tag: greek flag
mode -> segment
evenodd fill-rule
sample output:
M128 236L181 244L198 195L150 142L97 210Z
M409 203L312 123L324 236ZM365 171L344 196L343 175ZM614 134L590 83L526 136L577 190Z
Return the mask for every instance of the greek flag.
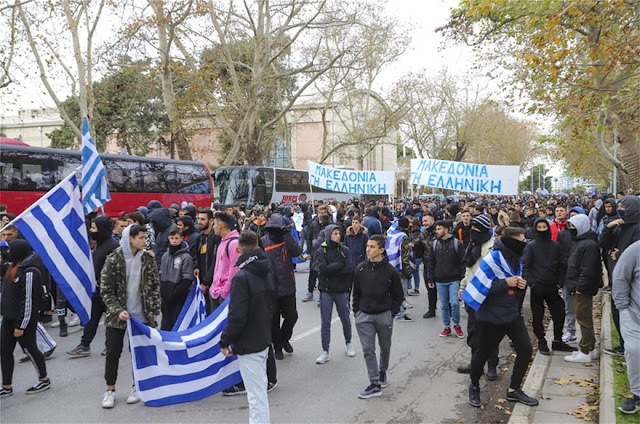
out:
M84 213L88 215L112 199L111 198L106 177L105 168L98 153L89 131L88 119L85 117L83 122L82 135L82 188Z
M200 287L200 282L197 278L185 302L178 318L172 330L174 332L186 330L198 324L206 319L206 305L205 298Z
M491 287L493 281L499 279L504 279L514 276L520 276L522 267L521 262L517 272L514 272L511 267L507 262L500 251L494 250L482 259L478 268L473 278L464 291L462 295L464 302L476 311L478 310L486 298Z
M138 397L148 406L162 406L199 400L215 394L242 381L236 356L227 358L220 351L219 341L223 330L227 322L229 302L228 297L206 320L191 328L178 332L168 332L151 328L134 318L130 318L128 328L129 338L132 355L133 371Z
M389 263L394 266L397 270L402 271L402 254L401 250L402 240L407 236L405 232L396 229L388 232L385 245L385 249L389 259Z
M75 172L66 178L20 215L13 222L33 248L41 257L45 265L84 325L89 321L91 313L92 295L96 287L94 270L77 179Z

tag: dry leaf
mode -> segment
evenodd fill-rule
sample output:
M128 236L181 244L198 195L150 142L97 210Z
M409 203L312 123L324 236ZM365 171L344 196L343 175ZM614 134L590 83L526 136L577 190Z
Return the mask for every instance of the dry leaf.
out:
M501 368L503 372L505 372L509 371L509 367L503 367Z
M499 398L498 397L497 402L503 404L501 403L505 403L508 401L504 398Z
M586 367L593 367L593 364L591 363L583 363L583 366Z
M546 400L550 400L553 398L544 394L541 394L540 397L540 399Z
M572 383L576 384L580 387L598 387L598 384L595 383L589 380L571 380Z
M509 415L511 415L511 411L510 410L506 410L503 412Z
M504 410L505 408L503 406L499 405L494 405L495 408L499 410Z
M575 397L579 395L579 393L575 392L569 392L568 395L572 397Z
M627 394L622 396L624 397L623 398L627 399L631 399L635 396L632 394Z
M560 379L554 380L554 384L562 385L566 385L572 382L571 381L567 379L561 378Z

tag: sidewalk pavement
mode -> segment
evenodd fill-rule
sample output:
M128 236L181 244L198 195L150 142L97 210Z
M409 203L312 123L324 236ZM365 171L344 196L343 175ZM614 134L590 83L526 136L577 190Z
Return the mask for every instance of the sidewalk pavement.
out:
M563 352L552 352L550 357L536 353L535 357L523 386L523 391L527 394L538 399L540 403L537 407L529 407L518 403L514 408L509 423L514 424L547 423L584 423L589 414L593 415L599 407L590 405L588 399L598 395L597 389L600 385L600 361L596 360L586 364L565 362L564 357L569 353ZM553 325L549 324L545 338L550 342L553 338ZM611 419L607 413L604 421L601 414L599 422L615 422L615 413L612 421L606 421ZM603 312L603 321L608 323L609 317ZM601 351L602 340L596 347L596 351ZM577 325L577 339L580 340L580 329ZM604 393L600 392L600 400Z

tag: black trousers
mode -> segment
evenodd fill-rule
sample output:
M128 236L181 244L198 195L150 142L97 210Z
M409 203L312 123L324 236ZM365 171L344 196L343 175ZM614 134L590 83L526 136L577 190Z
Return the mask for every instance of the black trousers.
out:
M478 349L479 344L478 339L477 322L475 316L475 311L467 305L465 305L465 309L468 315L467 330L467 345L471 348L472 354L472 358L477 355ZM487 361L490 367L497 367L499 360L498 356L499 350L499 344L494 347Z
M614 302L610 302L612 315L615 327L617 331L620 336L621 347L624 348L624 340L620 328L620 322L619 311L616 306ZM610 256L606 254L605 259L605 266L607 270L608 274L610 288L613 290L613 270L616 264L616 262L612 260Z
M540 342L545 342L545 331L543 323L544 315L544 303L546 302L553 320L554 340L558 342L562 340L564 322L565 322L565 305L564 300L559 296L557 285L545 285L537 284L531 289L530 298L530 305L532 313L532 324L534 333Z
M277 301L276 308L273 315L272 322L272 340L274 348L279 349L283 347L284 343L289 341L292 335L294 327L298 319L298 315L296 307L296 299L295 293L287 296L278 296ZM280 320L281 316L283 319L281 324Z
M476 355L472 358L471 365L471 383L475 386L479 386L479 380L483 372L484 365L496 347L498 346L506 334L512 341L516 352L516 358L513 370L510 384L510 388L515 389L520 389L525 374L532 354L532 347L530 338L522 316L519 316L516 320L504 325L497 325L481 322L477 322L478 341L478 350Z
M2 372L2 384L7 386L12 384L12 379L14 368L14 357L13 355L17 342L23 350L30 358L31 362L35 364L39 378L43 378L47 376L45 360L41 352L38 350L36 342L36 333L37 321L34 319L30 321L22 336L18 338L14 337L14 330L18 325L18 321L4 318L0 327L0 364Z
M318 279L318 273L313 267L313 262L311 262L310 266L308 282L308 292L313 293L316 287L317 277Z
M423 269L424 283L427 291L428 299L428 311L436 311L437 301L437 289L435 284L433 288L429 288L426 279L427 274L426 267L426 261L423 261L424 265Z
M180 304L164 302L161 305L162 318L160 329L166 331L171 331L177 320L179 316L183 306L183 304Z
M95 292L92 297L92 302L91 315L90 320L84 328L83 333L80 344L83 346L88 348L95 337L99 324L101 318L104 313L106 313L106 306L103 301L99 293Z
M105 378L107 386L116 384L119 364L119 360L121 355L124 343L124 339L126 334L126 329L121 329L110 327L106 327L106 342L105 342L107 351L105 365Z

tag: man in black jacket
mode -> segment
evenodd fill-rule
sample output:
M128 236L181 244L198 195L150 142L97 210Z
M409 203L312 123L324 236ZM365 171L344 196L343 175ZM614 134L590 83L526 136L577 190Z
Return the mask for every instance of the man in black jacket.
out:
M321 336L323 352L316 360L316 364L323 364L330 359L329 352L331 325L331 318L334 304L341 320L346 346L346 353L349 358L355 356L355 350L351 342L351 323L349 313L349 293L352 289L353 275L354 268L351 262L349 251L340 241L341 234L338 225L330 224L325 229L325 240L317 250L317 264L319 272L318 288L320 292Z
M237 354L241 374L247 393L251 423L270 423L270 417L267 391L268 385L266 364L271 338L271 321L276 297L274 278L269 265L269 261L263 251L259 249L257 235L251 231L243 231L238 240L238 248L240 255L237 264L239 270L232 280L229 305L228 320L220 339L221 353L228 357Z
M303 302L313 301L313 294L315 290L318 276L316 253L317 246L314 245L326 226L330 223L330 216L327 208L324 204L318 207L318 216L314 217L305 229L305 240L308 252L310 256L310 265L308 283L308 292L302 299Z
M212 285L215 265L216 250L221 241L221 237L215 235L213 228L214 215L212 210L208 208L201 208L198 212L198 220L197 224L200 232L194 247L191 252L193 258L194 270L194 276L200 279L201 288L205 296L207 304L207 313L210 314L214 310L209 290L210 286Z
M428 248L427 271L427 284L430 289L436 287L441 304L441 310L444 329L439 335L445 337L451 334L450 321L454 321L454 330L458 338L465 338L460 323L460 309L458 295L458 291L460 287L460 280L464 277L465 267L463 262L464 248L459 240L450 234L452 226L452 221L439 221L435 224L437 237Z
M550 312L554 325L554 338L552 342L552 350L571 352L577 350L562 341L562 335L565 318L565 304L558 292L560 275L564 268L559 244L551 240L551 234L548 222L545 218L538 218L534 224L534 239L526 247L522 258L523 268L523 277L531 288L530 301L532 316L533 331L538 339L538 351L544 355L549 355L550 351L545 336L545 331L543 323L545 301Z
M355 272L353 292L353 309L355 316L356 327L362 347L370 384L364 391L359 394L359 398L366 399L381 395L381 388L386 387L388 382L386 373L389 365L391 342L394 316L399 312L404 296L403 290L398 272L388 261L387 256L383 255L385 248L385 239L380 235L374 235L368 240L366 249L367 261L358 265ZM378 366L375 350L376 334L380 348L380 362Z
M295 295L296 289L292 258L298 257L302 253L302 249L292 236L291 229L280 214L273 214L265 226L265 234L261 240L275 277L277 300L272 322L272 336L276 359L280 360L284 359L283 349L288 353L293 353L293 348L289 341L298 318ZM280 320L281 316L283 320L281 325Z
M90 232L91 237L97 244L92 253L93 262L96 279L96 292L93 293L92 300L91 315L89 323L84 327L82 337L79 345L66 353L72 356L88 356L91 354L90 345L96 334L98 326L103 314L106 313L106 307L100 294L100 282L101 272L107 257L114 250L119 247L119 243L112 236L113 223L109 217L102 216L94 219L91 225Z
M563 358L568 362L588 363L598 358L598 354L595 348L596 339L594 334L592 302L594 296L602 285L602 273L600 253L597 241L597 236L590 228L589 218L583 214L578 214L569 219L568 226L572 239L571 253L568 259L565 286L572 299L576 318L581 330L581 338L579 342L579 350Z
M491 280L486 297L475 313L479 343L477 355L473 356L471 362L471 384L469 388L469 403L475 407L481 407L479 380L483 372L485 362L506 334L511 340L516 352L516 357L509 387L506 398L512 402L519 402L529 406L538 406L538 400L527 395L521 390L521 385L532 354L531 342L521 312L521 299L525 296L527 281L520 277L521 266L520 259L526 245L523 228L507 227L502 232L500 240L495 241L492 257L499 256L499 263L506 263L510 269L504 271L506 278L496 278ZM485 275L484 271L480 270L475 274ZM474 285L473 280L469 285Z

